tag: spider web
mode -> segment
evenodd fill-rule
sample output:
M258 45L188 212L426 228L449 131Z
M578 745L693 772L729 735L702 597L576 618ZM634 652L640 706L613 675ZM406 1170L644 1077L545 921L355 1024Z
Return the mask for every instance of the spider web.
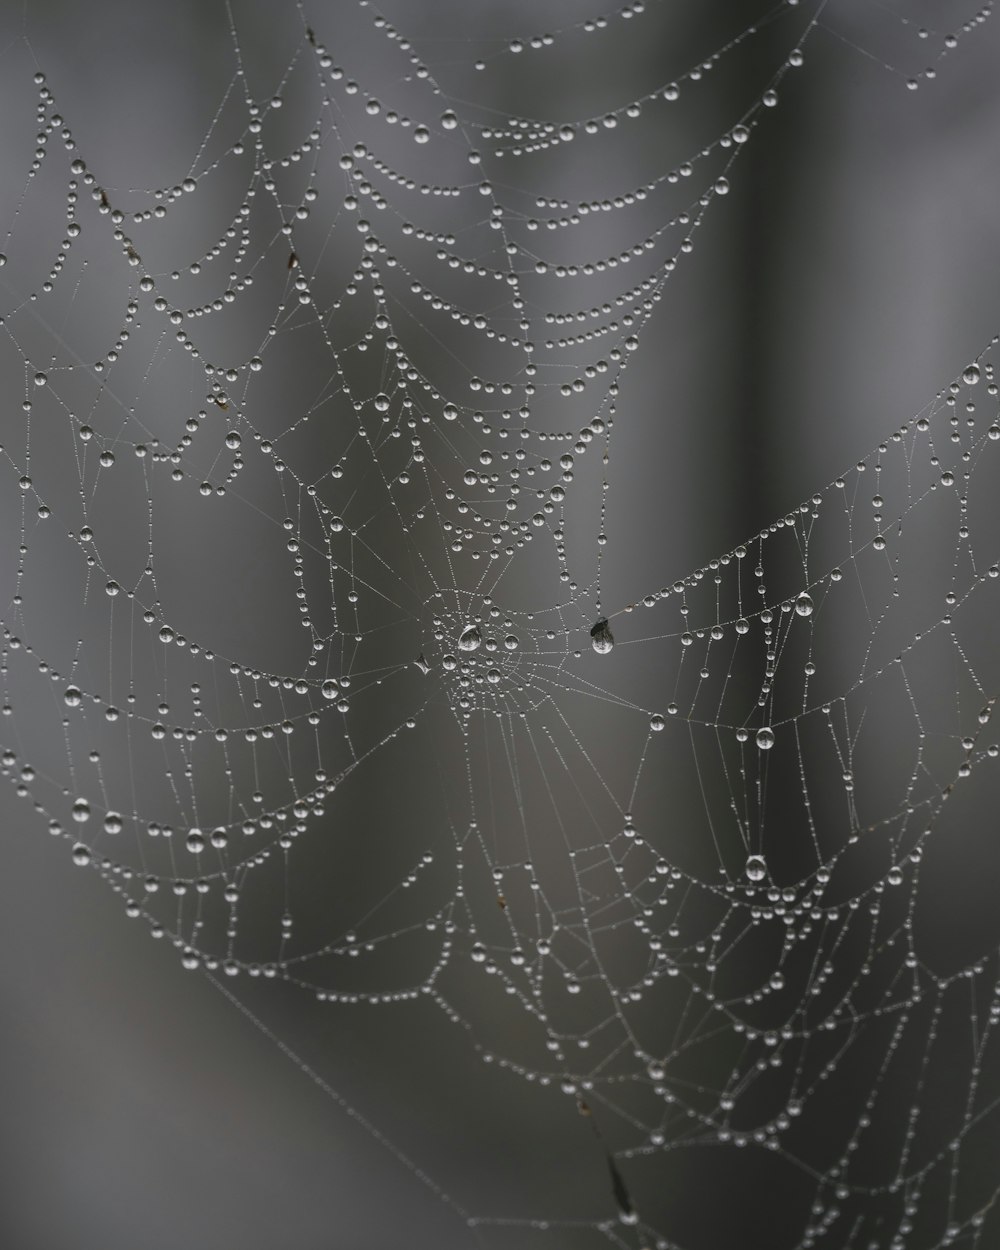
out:
M995 1235L998 981L993 840L998 672L997 339L850 469L735 546L698 513L712 555L683 572L667 494L686 493L662 434L702 415L662 412L669 385L657 363L671 301L696 307L703 238L721 242L741 184L824 47L906 92L950 75L990 8L938 32L882 6L855 22L846 6L793 4L705 16L685 45L660 6L636 0L604 18L584 16L533 34L534 13L483 14L475 31L450 38L446 12L393 22L365 2L340 14L227 12L199 145L173 159L87 144L43 66L33 71L35 110L7 156L2 281L5 441L4 773L77 866L106 882L134 924L204 976L382 1147L443 1213L434 1245L684 1247L763 1244L741 1221L766 1221L769 1246L988 1246ZM324 1073L371 1047L375 1075L347 1099ZM310 1002L319 1023L268 1025L268 995ZM114 171L149 158L165 183L137 186ZM565 75L590 39L605 80ZM26 82L33 43L19 36L6 54Z

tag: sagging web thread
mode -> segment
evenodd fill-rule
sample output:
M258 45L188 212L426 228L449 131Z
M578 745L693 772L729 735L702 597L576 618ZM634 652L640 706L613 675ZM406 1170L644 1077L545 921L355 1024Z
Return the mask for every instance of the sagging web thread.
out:
M966 1185L963 1164L996 1112L997 949L942 972L920 947L918 918L926 868L963 793L995 782L997 519L989 494L999 435L994 343L948 388L845 474L759 534L687 576L613 603L601 589L615 502L615 433L629 364L705 221L718 212L811 39L833 22L827 6L779 5L668 82L602 114L560 123L506 115L447 95L412 41L363 2L364 31L393 69L342 66L304 12L294 54L268 97L255 97L232 17L233 73L187 177L147 191L105 186L98 157L80 155L54 85L37 72L37 146L6 236L3 348L8 391L23 377L22 419L3 446L18 552L4 628L5 774L82 867L100 874L134 918L237 996L241 977L282 980L338 1007L433 1002L489 1070L572 1099L608 1161L603 1216L473 1213L427 1177L481 1245L575 1230L617 1246L676 1247L658 1189L678 1152L707 1145L773 1152L812 1190L797 1246L949 1244L981 1245L997 1192L993 1174ZM712 141L629 188L586 200L536 188L562 150L632 126L657 126L773 26L788 50L766 84ZM260 576L273 590L276 619L232 634L185 600L185 561L214 534L230 554L220 574L239 618L241 586ZM354 890L327 886L368 792L397 783L414 794L411 823L364 831L381 849ZM481 72L645 15L639 0L614 15L495 43L475 58ZM39 203L60 187L66 214L48 263L18 249ZM93 270L114 273L113 334L91 319ZM987 7L955 34L917 31L938 50L927 75L990 15ZM944 1065L956 1089L943 1116L920 1115ZM205 245L190 243L215 216L220 196L229 214ZM962 1048L941 1040L960 1021Z

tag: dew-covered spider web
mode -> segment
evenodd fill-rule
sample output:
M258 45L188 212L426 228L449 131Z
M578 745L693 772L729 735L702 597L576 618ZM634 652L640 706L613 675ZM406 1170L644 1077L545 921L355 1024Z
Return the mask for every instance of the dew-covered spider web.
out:
M783 359L781 318L753 296L791 233L811 255L833 245L811 216L847 122L852 96L879 102L911 138L909 206L940 179L938 238L953 247L968 202L995 218L991 6L883 4L634 0L601 16L590 5L351 5L181 8L175 29L150 40L113 6L43 29L26 13L5 30L0 367L3 372L3 771L22 803L9 807L7 840L42 837L47 857L103 882L136 959L153 939L301 1070L326 1113L385 1158L377 1184L323 1242L288 1232L287 1245L696 1250L1000 1245L1000 923L997 911L1000 479L996 338L962 342L933 387L912 396L897 324L884 325L890 379L843 378L843 361ZM97 73L110 28L144 92L117 94L114 57ZM815 317L835 295L804 280L794 305ZM853 297L913 314L875 279ZM850 202L876 205L895 157ZM770 403L798 414L788 438L767 426ZM925 161L920 136L937 118L947 136ZM189 1244L257 1245L244 1229ZM761 381L763 359L782 360L778 386ZM960 135L967 163L939 158ZM981 256L986 287L999 257Z

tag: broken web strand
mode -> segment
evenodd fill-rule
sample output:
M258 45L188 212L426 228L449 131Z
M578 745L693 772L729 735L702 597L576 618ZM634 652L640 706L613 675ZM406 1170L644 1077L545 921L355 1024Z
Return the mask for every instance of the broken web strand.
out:
M172 450L154 448L151 455L141 458L142 493L148 515L153 513L154 487L148 465L169 466L172 481L183 481L183 463L201 427L209 428L209 417L219 417L227 427L234 419L275 469L281 484L280 507L272 500L262 509L270 523L288 535L289 553L296 568L306 569L304 554L309 552L331 565L331 615L333 617L329 638L316 630L313 641L321 643L326 651L331 637L337 642L327 657L340 677L324 676L322 688L316 673L290 677L219 658L202 640L186 640L163 616L154 573L149 574L152 597L147 603L154 620L147 622L157 635L152 657L163 674L163 707L181 700L184 688L175 672L177 655L204 656L216 677L233 677L234 693L229 711L222 697L213 712L212 736L223 733L221 774L229 778L229 809L219 825L200 816L194 749L188 748L203 735L195 727L205 714L202 682L190 683L192 726L168 724L168 712L144 711L130 703L123 718L129 734L149 733L153 741L176 744L178 765L169 761L165 769L169 795L160 800L165 811L177 811L181 818L167 837L168 820L151 821L145 831L149 838L139 837L135 846L137 869L118 859L118 840L125 828L139 832L142 803L137 799L133 772L131 803L119 802L124 812L117 815L100 760L87 760L95 766L95 798L80 795L90 784L84 780L81 751L74 744L73 729L81 725L66 717L66 760L70 770L68 793L60 796L55 782L51 810L57 810L73 795L73 820L88 832L103 813L101 833L89 840L115 854L99 850L79 841L86 854L84 860L127 894L126 908L181 944L182 957L190 967L209 966L217 962L219 948L211 920L207 918L208 901L218 891L235 892L234 914L239 914L241 896L248 878L265 874L277 865L274 899L279 900L282 922L278 959L259 962L251 958L238 958L241 925L235 925L236 933L229 941L225 971L239 976L241 973L288 979L289 959L309 963L309 952L285 958L293 939L283 921L297 906L292 869L307 820L321 820L325 803L336 803L336 791L390 746L411 722L424 724L425 710L445 704L454 714L467 753L474 734L493 719L504 737L504 750L485 755L499 791L511 793L524 841L520 855L507 863L502 856L502 822L494 816L492 841L477 839L482 857L494 879L490 901L493 917L499 916L509 928L514 945L483 940L486 926L479 908L457 893L427 914L436 931L439 925L448 940L432 973L403 991L404 996L432 991L442 1009L461 1026L464 1020L475 1036L478 1026L471 1026L462 1011L469 1006L454 987L440 988L445 972L465 950L476 967L483 967L512 1002L535 1020L552 1014L543 971L553 967L572 998L594 1007L592 1018L584 1032L546 1022L544 1034L551 1047L551 1065L530 1064L505 1059L492 1042L475 1044L491 1065L497 1065L535 1085L559 1084L575 1098L585 1096L622 1132L642 1140L648 1134L648 1144L615 1148L610 1173L609 1200L615 1198L620 1219L650 1205L639 1197L633 1207L633 1187L624 1181L629 1162L668 1143L683 1142L692 1131L714 1132L721 1142L735 1136L739 1141L744 1131L728 1127L712 1108L699 1107L699 1091L685 1090L685 1079L671 1078L662 1095L650 1083L666 1079L653 1074L702 1044L705 1022L721 1016L747 1037L747 1049L726 1085L747 1100L760 1080L753 1045L760 1037L737 1010L738 997L720 1000L714 987L718 964L737 960L744 927L748 932L791 913L797 917L801 912L800 889L787 885L777 890L778 898L771 897L777 888L770 883L780 861L771 853L772 871L762 850L752 848L768 849L765 822L770 792L766 771L798 732L812 723L818 709L808 704L805 686L797 690L794 713L774 711L776 682L792 666L794 646L803 627L795 618L814 617L797 609L803 593L812 597L817 583L798 577L787 595L772 590L769 567L775 565L775 580L784 577L784 560L774 557L774 549L782 538L793 536L799 542L799 519L788 517L749 547L761 571L750 574L747 552L719 559L716 567L693 575L667 592L651 592L632 610L654 609L654 632L640 640L628 639L628 646L655 648L658 656L673 656L672 688L664 687L663 713L651 700L629 698L612 689L605 690L587 674L581 677L576 665L578 649L589 656L584 630L594 627L588 586L581 589L570 572L568 559L557 551L567 596L546 613L509 612L487 600L501 591L505 571L514 567L520 550L517 538L497 562L487 597L478 583L475 590L468 590L458 557L464 553L454 549L456 541L464 548L466 527L459 525L456 518L468 516L454 484L454 464L463 458L459 436L430 434L426 445L421 435L420 460L413 458L414 475L428 486L425 502L417 505L412 517L422 516L440 527L442 560L415 541L406 544L407 556L416 556L401 575L395 548L390 559L381 551L376 526L388 515L402 535L410 532L411 514L398 503L392 487L408 471L392 464L393 430L403 430L404 414L441 406L443 421L452 423L443 391L397 349L381 346L382 375L377 390L368 389L368 378L356 382L343 375L341 360L347 350L337 344L325 324L320 333L329 368L338 378L333 395L342 394L352 403L358 427L337 463L346 462L345 474L360 481L373 475L387 503L368 503L349 522L336 523L357 497L351 488L335 511L309 492L310 480L296 470L294 456L287 460L276 451L276 443L306 423L294 420L276 438L253 426L253 395L248 386L240 399L231 390L241 377L238 368L216 370L201 411L194 418L194 428L181 437ZM651 833L648 839L643 832L646 822L638 817L628 820L638 802L642 760L674 737L668 726L684 724L689 738L700 728L711 730L727 778L724 794L730 795L742 813L738 841L723 833L722 813L713 807L705 815L722 840L715 842L723 885L706 888L706 877L693 868L673 866L654 849L660 843ZM392 610L386 629L390 630L397 621L423 620L427 603L438 616L430 621L424 662L439 679L433 693L415 704L402 723L378 702L379 687L413 665L415 648L385 664L377 629L367 630L351 595L378 595ZM887 619L888 606L878 605L877 612L866 609L867 628L872 631L864 649L864 660L854 678L841 688L830 704L829 736L845 786L853 785L855 744L863 727L863 713L852 717L846 697L885 677L878 659L870 663L882 624ZM559 832L565 859L561 867L572 884L572 902L555 898L555 892L539 883L533 891L536 903L524 914L516 901L517 887L506 882L519 874L531 875L534 857L541 857L545 839L540 839L532 786L541 786L548 816ZM351 951L390 943L400 944L413 934L412 927L394 926L392 910L400 906L401 893L416 886L427 864L421 856L412 874L405 877L360 918L366 933L361 941L349 931L333 945L332 953L342 959L357 960ZM365 742L349 732L345 737L344 755L320 740L322 735L315 733L319 766L314 783L292 750L294 735L307 725L318 732L335 711L349 717L352 705L372 706L383 723ZM606 733L607 717L619 713L618 724L626 727L620 741L627 744L626 756L638 752L640 767L630 788L627 777L619 792L626 793L631 788L631 800L623 805L614 798L618 785L610 786L605 775L613 771L607 752L588 746L585 731L595 727L585 722L578 727L580 702L601 708L597 741ZM656 993L657 983L680 980L684 984L684 996L676 1010L666 1013L675 1028L667 1048L645 1044L632 1023L629 1004L634 994ZM763 674L759 679L758 711L748 716L742 707L739 715L731 714L728 680L712 690L712 675L716 670L712 649L721 642L730 644L734 658L728 673L735 688L740 667L740 648L763 648ZM890 546L890 530L876 517L874 535L869 534L859 472L851 502L845 506L851 532L856 521L859 536L856 543L852 535L838 555L839 562L862 581L875 575L867 568L859 571L870 551L886 551ZM89 680L77 677L77 656L81 664L89 662L83 632L77 640L72 667L57 679L67 694L71 688L80 693L62 699L72 715L89 716L91 709L114 706L104 699L101 673ZM602 952L602 944L640 922L650 953L652 972L631 981ZM798 1042L804 1042L797 1069L808 1094L815 1096L811 1050L821 1050L822 1029L814 1027L804 1011L791 1038L779 1035L773 1039L764 1031L764 1045L777 1055ZM319 298L303 276L300 258L309 250L295 239L295 264L283 261L287 281L298 292L298 309L306 308L319 321L340 307L339 301ZM939 480L912 478L896 498L895 515L906 517L935 497L932 493L955 485L954 469L944 468ZM841 1025L860 1029L878 1018L882 1005L856 1007L852 1002L861 974L843 992L821 1023L832 1020L839 1032ZM703 608L699 591L708 576L722 575L719 594L727 594L734 573L739 594L755 604L758 590L764 605L758 610L740 607L737 618L717 609L718 598ZM267 790L262 743L282 743L281 769L293 793L269 807L264 796L263 807L254 796ZM304 977L301 983L329 1000L357 999L368 1003L400 998L398 990L338 991L329 989L330 982ZM295 305L255 357L249 357L245 381L256 371L252 360L259 359L266 378L269 356L303 324L294 317ZM838 956L851 938L847 926L839 927L831 908L819 901L814 909L821 912L816 922L834 935L825 954ZM405 387L399 413L383 387L393 375L430 397L419 408L405 408ZM106 590L116 570L95 555L82 597L84 610L102 602L97 575L107 576ZM126 422L113 436L99 434L80 441L95 447L105 444L101 454L106 459L125 448L130 440L123 436L133 416L125 404ZM647 1111L637 1114L627 1108L624 1090L644 1096L651 1089L654 1109L663 1100L669 1109L662 1123ZM936 818L933 799L919 794L919 783L935 774L921 753L909 783L914 791L914 808L931 808ZM58 375L43 353L39 358L46 367L31 378L27 394L55 394ZM168 881L178 898L176 920L167 925L155 906ZM462 789L469 804L482 789L477 760L471 751ZM107 477L95 472L91 479L85 464L78 469L84 496L97 500ZM865 947L864 967L889 945L890 937L880 938L873 920ZM107 592L106 601L112 604L109 619L108 687L114 670L114 614L121 594ZM722 903L722 918L707 922L693 902L700 894ZM511 266L475 265L476 277L501 283L511 276ZM763 1132L764 1140L757 1143L768 1147L786 1132L779 1120L767 1121L748 1137ZM373 328L388 339L397 331L396 322L379 306L373 317ZM142 249L124 237L119 241L130 269L142 270ZM119 338L103 363L102 373L113 373L131 338ZM249 256L255 234L236 228L231 242L237 243L233 256ZM768 882L767 893L754 894L745 900L725 889L730 884L736 889L744 876L753 887ZM233 845L239 837L255 839L263 834L264 848L243 858ZM92 185L101 209L107 207L113 222L120 230L126 219L114 222L117 211L108 192ZM383 284L382 269L368 268L346 285ZM683 621L663 627L658 617L677 602L686 608ZM457 659L452 667L447 658L452 654L446 647L476 655L475 666L463 672ZM875 828L863 824L851 799L847 803L856 841ZM466 854L468 840L452 826L454 862L458 867ZM33 764L18 765L17 784L35 793ZM829 872L843 856L829 851L818 855L817 880L820 872ZM167 847L166 865L159 869L145 859L149 848ZM253 497L230 483L221 496L216 485L213 497L245 500ZM599 1059L587 1064L572 1063L570 1056L603 1047ZM666 1048L668 1058L649 1058L647 1070L636 1068L633 1059ZM352 341L378 353L382 340L370 333ZM794 749L800 781L806 766L807 749L797 741ZM691 748L695 764L709 766L714 754L697 746ZM842 1169L836 1165L820 1174L824 1194ZM369 162L367 153L352 157L387 178L390 167ZM664 929L650 923L646 911L660 907L666 915ZM616 387L628 358L628 345L610 374ZM907 846L907 820L884 819L897 826L900 847ZM614 1226L584 1223L612 1241L619 1238ZM641 309L627 329L641 330L653 309ZM624 828L608 843L606 811ZM562 496L549 495L553 503L562 505L573 485L572 479L558 486ZM956 595L956 606L979 585L967 573L963 594ZM646 289L655 304L664 278L654 271L654 285ZM20 352L29 371L37 353L31 346L21 346ZM586 832L581 840L570 817L576 811L585 821ZM137 872L146 895L141 906L132 895ZM193 871L202 869L201 856L218 853L210 869L195 877ZM203 317L224 312L228 301L223 297L208 311L202 306ZM145 391L152 385L152 363L144 371L139 391ZM481 427L504 419L501 412L485 413ZM627 1071L606 1075L623 1056L628 1060ZM250 803L240 795L240 780L253 786ZM486 394L503 395L503 384L485 383ZM25 507L35 488L31 480L21 487ZM895 1009L891 994L897 982L889 980L885 1011ZM479 526L492 520L482 504L475 519ZM386 913L382 932L372 932L370 922ZM824 1206L822 1218L836 1224L833 1205ZM498 791L486 808L494 814L503 797ZM827 1061L827 1078L838 1071L839 1058ZM452 314L461 307L447 299L440 310ZM96 466L109 475L116 467L116 459ZM491 189L483 198L491 207L501 207ZM975 683L987 704L991 692L980 680ZM630 737L628 723L633 720L639 725L639 738ZM23 464L16 465L30 478L27 444ZM822 971L815 973L812 988L826 983ZM319 542L308 540L309 526L319 529ZM459 256L459 267L464 265L459 253L446 251L445 264ZM464 410L456 404L455 422L461 428ZM452 791L453 779L442 777L442 791ZM321 765L325 754L337 761L329 770ZM821 515L826 500L806 506ZM602 874L613 873L611 889L601 883ZM353 447L362 449L361 463L352 462ZM899 1175L904 1175L908 1155L900 1155ZM332 700L325 687L327 682L337 680ZM931 1030L925 1055L932 1053L935 1035ZM86 184L86 165L73 170ZM874 896L874 887L855 896L860 900ZM376 239L369 256L383 257ZM503 457L499 438L490 454ZM555 999L555 1016L563 1013L561 1000ZM729 755L731 742L740 744L736 756ZM711 805L713 791L708 785L703 791ZM697 655L704 668L695 668L691 657ZM939 985L940 995L951 988L951 983ZM754 855L764 862L749 869ZM347 603L342 618L337 599ZM893 506L882 508L883 515L893 515ZM749 628L742 634L737 622L744 621ZM722 639L712 636L713 628L723 631ZM136 591L124 595L135 605ZM534 921L532 925L518 918L526 914ZM534 945L536 953L530 958L524 953ZM24 646L12 646L11 651L27 652ZM492 681L490 672L499 672L500 681ZM256 107L246 95L247 111ZM418 430L424 425L436 426L419 418ZM425 594L413 593L426 582ZM518 342L522 330L507 339ZM976 1083L970 1082L970 1106ZM831 572L829 594L836 588ZM463 636L476 645L462 646ZM556 1220L554 1227L567 1227L569 1224ZM506 228L497 233L508 242ZM386 275L392 267L382 258ZM541 616L551 629L533 619ZM272 109L277 114L282 109L272 101ZM594 778L591 788L581 778ZM129 587L129 578L115 584ZM304 713L300 700L310 701ZM87 720L85 730L96 737ZM661 884L673 888L657 893ZM559 507L561 528L565 509ZM321 45L313 48L321 60ZM126 320L125 329L132 331L132 322ZM181 326L188 317L179 312ZM900 443L887 444L886 453ZM523 962L514 957L518 951L524 956ZM369 542L365 531L376 533ZM915 1006L919 1005L919 994L914 992ZM369 417L382 424L368 425ZM321 948L324 954L331 953L328 945ZM254 259L259 266L265 253ZM192 896L196 907L186 906ZM507 647L507 639L514 639L514 646ZM622 630L632 623L623 619ZM301 208L311 203L303 197ZM384 407L380 395L390 400ZM933 624L929 633L941 631ZM975 1121L967 1111L969 1126ZM722 1095L717 1104L724 1111ZM621 1192L631 1195L623 1202Z

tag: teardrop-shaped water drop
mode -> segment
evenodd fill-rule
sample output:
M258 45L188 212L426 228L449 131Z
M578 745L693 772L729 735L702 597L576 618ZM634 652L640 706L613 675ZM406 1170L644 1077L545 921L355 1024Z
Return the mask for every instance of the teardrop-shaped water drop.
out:
M748 879L753 882L758 882L764 879L767 871L765 859L762 855L752 855L746 860L745 872Z
M614 646L614 638L607 619L601 619L594 624L590 631L594 651L599 654L607 654L611 652Z
M458 648L463 651L468 652L472 652L478 649L482 642L482 634L479 626L474 624L468 627L463 631L458 640Z
M799 616L806 617L812 615L814 608L814 603L809 593L802 591L795 600L795 611Z

